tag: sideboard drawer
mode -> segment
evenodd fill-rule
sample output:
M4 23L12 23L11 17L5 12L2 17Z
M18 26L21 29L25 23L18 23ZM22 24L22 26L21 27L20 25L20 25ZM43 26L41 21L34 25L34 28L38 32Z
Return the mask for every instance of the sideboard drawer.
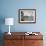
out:
M16 45L16 41L14 40L5 40L4 44L6 45L4 46L15 46Z
M24 37L23 35L14 35L16 36L11 35L8 35L4 36L4 39L8 39L15 40L13 39L17 40L21 40L25 38Z
M23 46L23 40L5 40L4 43L5 46Z
M43 40L43 36L39 35L35 35L29 36L31 35L25 35L25 41L27 38L27 40L31 39L35 39L36 40L38 39L41 40L39 39Z
M41 40L25 40L24 42L24 46L43 46L43 41Z

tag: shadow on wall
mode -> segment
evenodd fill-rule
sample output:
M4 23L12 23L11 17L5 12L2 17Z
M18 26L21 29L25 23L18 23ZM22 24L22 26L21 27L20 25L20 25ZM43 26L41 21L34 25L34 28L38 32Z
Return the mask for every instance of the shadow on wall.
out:
M4 33L2 31L2 26L5 22L5 17L4 16L0 16L0 46L3 46L3 35Z

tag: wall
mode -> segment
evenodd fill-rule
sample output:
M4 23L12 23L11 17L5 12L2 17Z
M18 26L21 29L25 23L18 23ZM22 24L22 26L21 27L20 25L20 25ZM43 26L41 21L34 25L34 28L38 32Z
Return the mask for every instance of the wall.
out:
M11 31L36 31L45 32L46 30L45 26L46 28L45 24L46 26L46 20L45 22L46 16L45 17L46 13L46 8L45 4L46 6L46 1L44 0L45 1L37 0L1 0L1 12L0 16L5 17L5 18L8 17L13 17L15 20L15 24L16 25L12 26ZM20 8L34 9L32 8L36 9L36 24L19 24L18 21L18 9L22 9ZM2 32L9 31L7 29L9 28L5 25L2 25L2 29L1 27Z
M13 17L15 19L15 23L14 26L11 26L11 31L14 32L15 31L16 32L21 31L19 32L31 31L29 32L34 31L32 32L38 31L39 33L39 31L43 33L45 35L46 35L45 31L46 33L46 20L45 22L46 18L46 0L0 0L0 17L2 18ZM36 9L36 24L19 24L18 21L18 9L22 9L20 8L34 9L32 8ZM3 32L8 32L8 26L7 26L4 24L0 24L0 31ZM46 39L45 38L45 40L46 40ZM46 42L45 43L46 45Z

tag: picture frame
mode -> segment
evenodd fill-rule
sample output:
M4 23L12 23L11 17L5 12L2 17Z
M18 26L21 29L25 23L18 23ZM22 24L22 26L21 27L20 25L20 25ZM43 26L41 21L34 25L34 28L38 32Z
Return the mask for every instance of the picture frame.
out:
M18 13L19 12L18 16L19 18L19 23L36 23L36 9L19 9Z

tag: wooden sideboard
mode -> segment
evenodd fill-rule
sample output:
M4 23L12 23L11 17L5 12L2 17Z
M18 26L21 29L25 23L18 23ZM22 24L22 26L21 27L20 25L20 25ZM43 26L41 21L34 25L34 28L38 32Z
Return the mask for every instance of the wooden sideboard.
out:
M39 32L34 32L32 33L37 33L39 35L25 35L26 32L11 32L11 35L8 35L6 31L4 34L4 46L43 46L43 35Z

